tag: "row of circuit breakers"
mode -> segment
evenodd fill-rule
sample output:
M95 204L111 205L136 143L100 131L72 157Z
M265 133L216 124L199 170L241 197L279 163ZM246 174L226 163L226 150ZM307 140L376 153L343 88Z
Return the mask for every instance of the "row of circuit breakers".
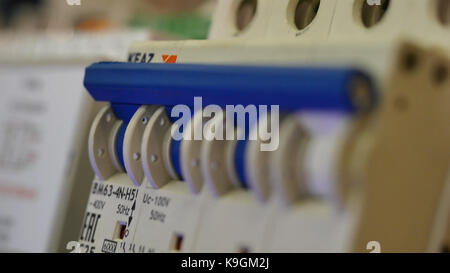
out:
M127 63L109 62L94 63L85 70L84 86L95 100L109 103L97 115L90 128L88 148L91 165L96 174L80 236L80 244L89 252L244 252L279 251L322 252L371 251L374 244L382 251L440 251L444 246L448 215L448 169L450 156L448 120L449 86L448 31L437 19L432 31L422 32L420 41L411 30L408 20L423 14L409 14L410 10L434 7L436 1L397 1L370 3L363 1L219 1L209 41L153 42L135 43L130 47ZM281 9L303 13L303 20L290 29L298 40L278 39L283 30L277 13ZM349 28L343 36L336 34L345 22L362 19L354 34ZM344 14L360 9L359 18ZM402 18L390 18L396 10ZM244 18L239 17L241 9L246 10ZM423 30L430 21L423 21Z
M450 74L450 1L428 0L218 0L208 40L168 41L145 41L149 35L125 33L79 39L73 36L63 43L44 38L33 48L25 50L26 38L11 52L0 48L0 57L14 64L14 68L1 65L4 81L14 81L13 72L22 68L27 88L46 87L49 93L45 112L29 112L30 107L14 108L21 113L0 115L0 125L21 122L28 128L33 121L38 129L45 123L40 145L30 144L37 159L20 169L24 176L11 176L2 169L2 152L0 148L0 195L10 195L0 199L0 250L127 253L134 252L441 252L450 245L450 144ZM9 101L16 106L18 92L11 92ZM54 76L65 80L66 84L55 85ZM31 92L26 92L28 106L34 101ZM100 45L104 54L93 53ZM8 137L0 132L0 143ZM20 63L13 59L22 53ZM7 144L8 149L23 146ZM58 95L59 103L51 102ZM124 42L128 51L122 52ZM14 185L2 181L15 181Z

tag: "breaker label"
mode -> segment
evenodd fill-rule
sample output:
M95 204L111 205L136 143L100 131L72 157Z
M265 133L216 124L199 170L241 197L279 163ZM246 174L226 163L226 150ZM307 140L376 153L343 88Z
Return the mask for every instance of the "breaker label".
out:
M154 60L155 54L156 53L138 52L132 52L134 53L129 53L128 58L128 62L137 63L150 63ZM178 55L162 54L160 59L156 59L159 61L163 63L176 63L178 59Z
M154 221L162 223L165 223L166 219L166 212L163 211L168 208L171 200L169 197L159 195L153 196L149 193L145 193L142 202L147 205L154 208L149 210L149 214L148 218L150 221Z
M88 204L96 209L101 210L103 210L103 209L105 206L106 202L101 200L95 200L94 202L91 202Z
M138 194L138 189L124 186L118 186L115 188L112 184L108 184L106 185L102 183L95 182L93 186L92 194L96 195L100 195L109 197L114 196L118 199L124 200L127 201L134 201Z
M166 63L176 63L177 61L178 56L176 55L162 55L163 62Z
M170 198L161 196L152 197L150 194L146 193L145 192L143 199L143 203L149 205L154 205L160 207L168 207L170 202Z
M151 210L149 220L155 221L163 223L165 222L166 214L160 211L155 210Z
M92 246L96 252L109 253L149 253L163 251L170 251L174 249L173 234L172 226L177 227L176 231L190 239L196 225L188 220L197 218L198 210L194 210L194 198L189 195L185 198L177 192L157 190L145 187L124 186L126 182L121 183L101 182L96 179L92 185L88 207L80 235L80 243ZM182 248L191 249L189 243ZM124 174L120 179L129 179Z
M151 63L155 55L154 53L144 53L138 52L136 53L130 53L128 57L128 62L139 63Z
M105 239L103 243L102 250L103 253L114 253L116 252L117 244L117 243L118 242L106 239Z
M102 216L99 214L87 212L85 218L82 229L80 237L80 240L92 243L95 243L95 234L98 224L99 220Z
M147 247L144 245L138 245L135 243L128 243L124 241L119 243L119 249L124 253L152 253L156 252L154 248Z
M95 251L105 253L134 252L128 245L124 250L123 243L134 238L133 234L137 221L139 206L141 203L142 198L137 187L131 186L126 186L121 183L117 183L101 182L95 179L92 184L88 207L81 229L79 241L89 246L88 252ZM136 252L148 252L148 249L143 250L141 246L134 246Z

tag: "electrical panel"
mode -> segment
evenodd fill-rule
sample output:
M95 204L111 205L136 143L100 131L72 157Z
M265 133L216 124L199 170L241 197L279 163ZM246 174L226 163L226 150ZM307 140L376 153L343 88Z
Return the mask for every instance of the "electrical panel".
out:
M449 1L397 0L368 1L364 0L222 0L217 3L209 40L199 41L137 42L129 47L128 62L97 62L86 68L84 85L94 100L109 103L100 110L91 124L87 148L95 175L79 237L80 251L90 252L439 252L446 247L449 214L450 112Z

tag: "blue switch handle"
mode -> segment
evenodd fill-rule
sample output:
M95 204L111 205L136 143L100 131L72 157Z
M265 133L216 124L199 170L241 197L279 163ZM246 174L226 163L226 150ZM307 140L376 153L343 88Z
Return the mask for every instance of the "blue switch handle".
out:
M135 63L99 62L86 68L84 85L96 101L107 101L113 103L144 105L163 105L168 106L183 104L192 108L195 96L202 97L204 106L214 104L224 107L228 105L279 105L281 111L309 110L354 112L360 109L351 92L356 79L364 81L367 85L369 102L368 107L372 107L376 102L376 94L374 86L369 76L358 69L347 67L338 68L332 67L287 67L265 66L223 65Z

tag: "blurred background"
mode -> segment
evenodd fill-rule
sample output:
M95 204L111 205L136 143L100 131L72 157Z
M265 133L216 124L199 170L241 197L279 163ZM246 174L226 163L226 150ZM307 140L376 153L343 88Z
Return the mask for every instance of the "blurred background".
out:
M13 32L17 34L33 32L62 32L85 31L102 31L144 28L155 32L167 38L181 38L206 39L211 17L211 12L215 1L203 0L188 0L184 1L170 0L130 0L126 1L116 0L80 0L81 5L68 5L72 1L54 0L0 0L0 26L2 31Z
M87 136L93 116L101 106L93 102L82 86L85 67L94 62L107 60L112 61L125 61L127 49L132 41L153 40L206 39L215 2L208 0L91 0L72 1L57 0L0 0L0 252L66 252L67 241L77 241L93 176L87 153Z

